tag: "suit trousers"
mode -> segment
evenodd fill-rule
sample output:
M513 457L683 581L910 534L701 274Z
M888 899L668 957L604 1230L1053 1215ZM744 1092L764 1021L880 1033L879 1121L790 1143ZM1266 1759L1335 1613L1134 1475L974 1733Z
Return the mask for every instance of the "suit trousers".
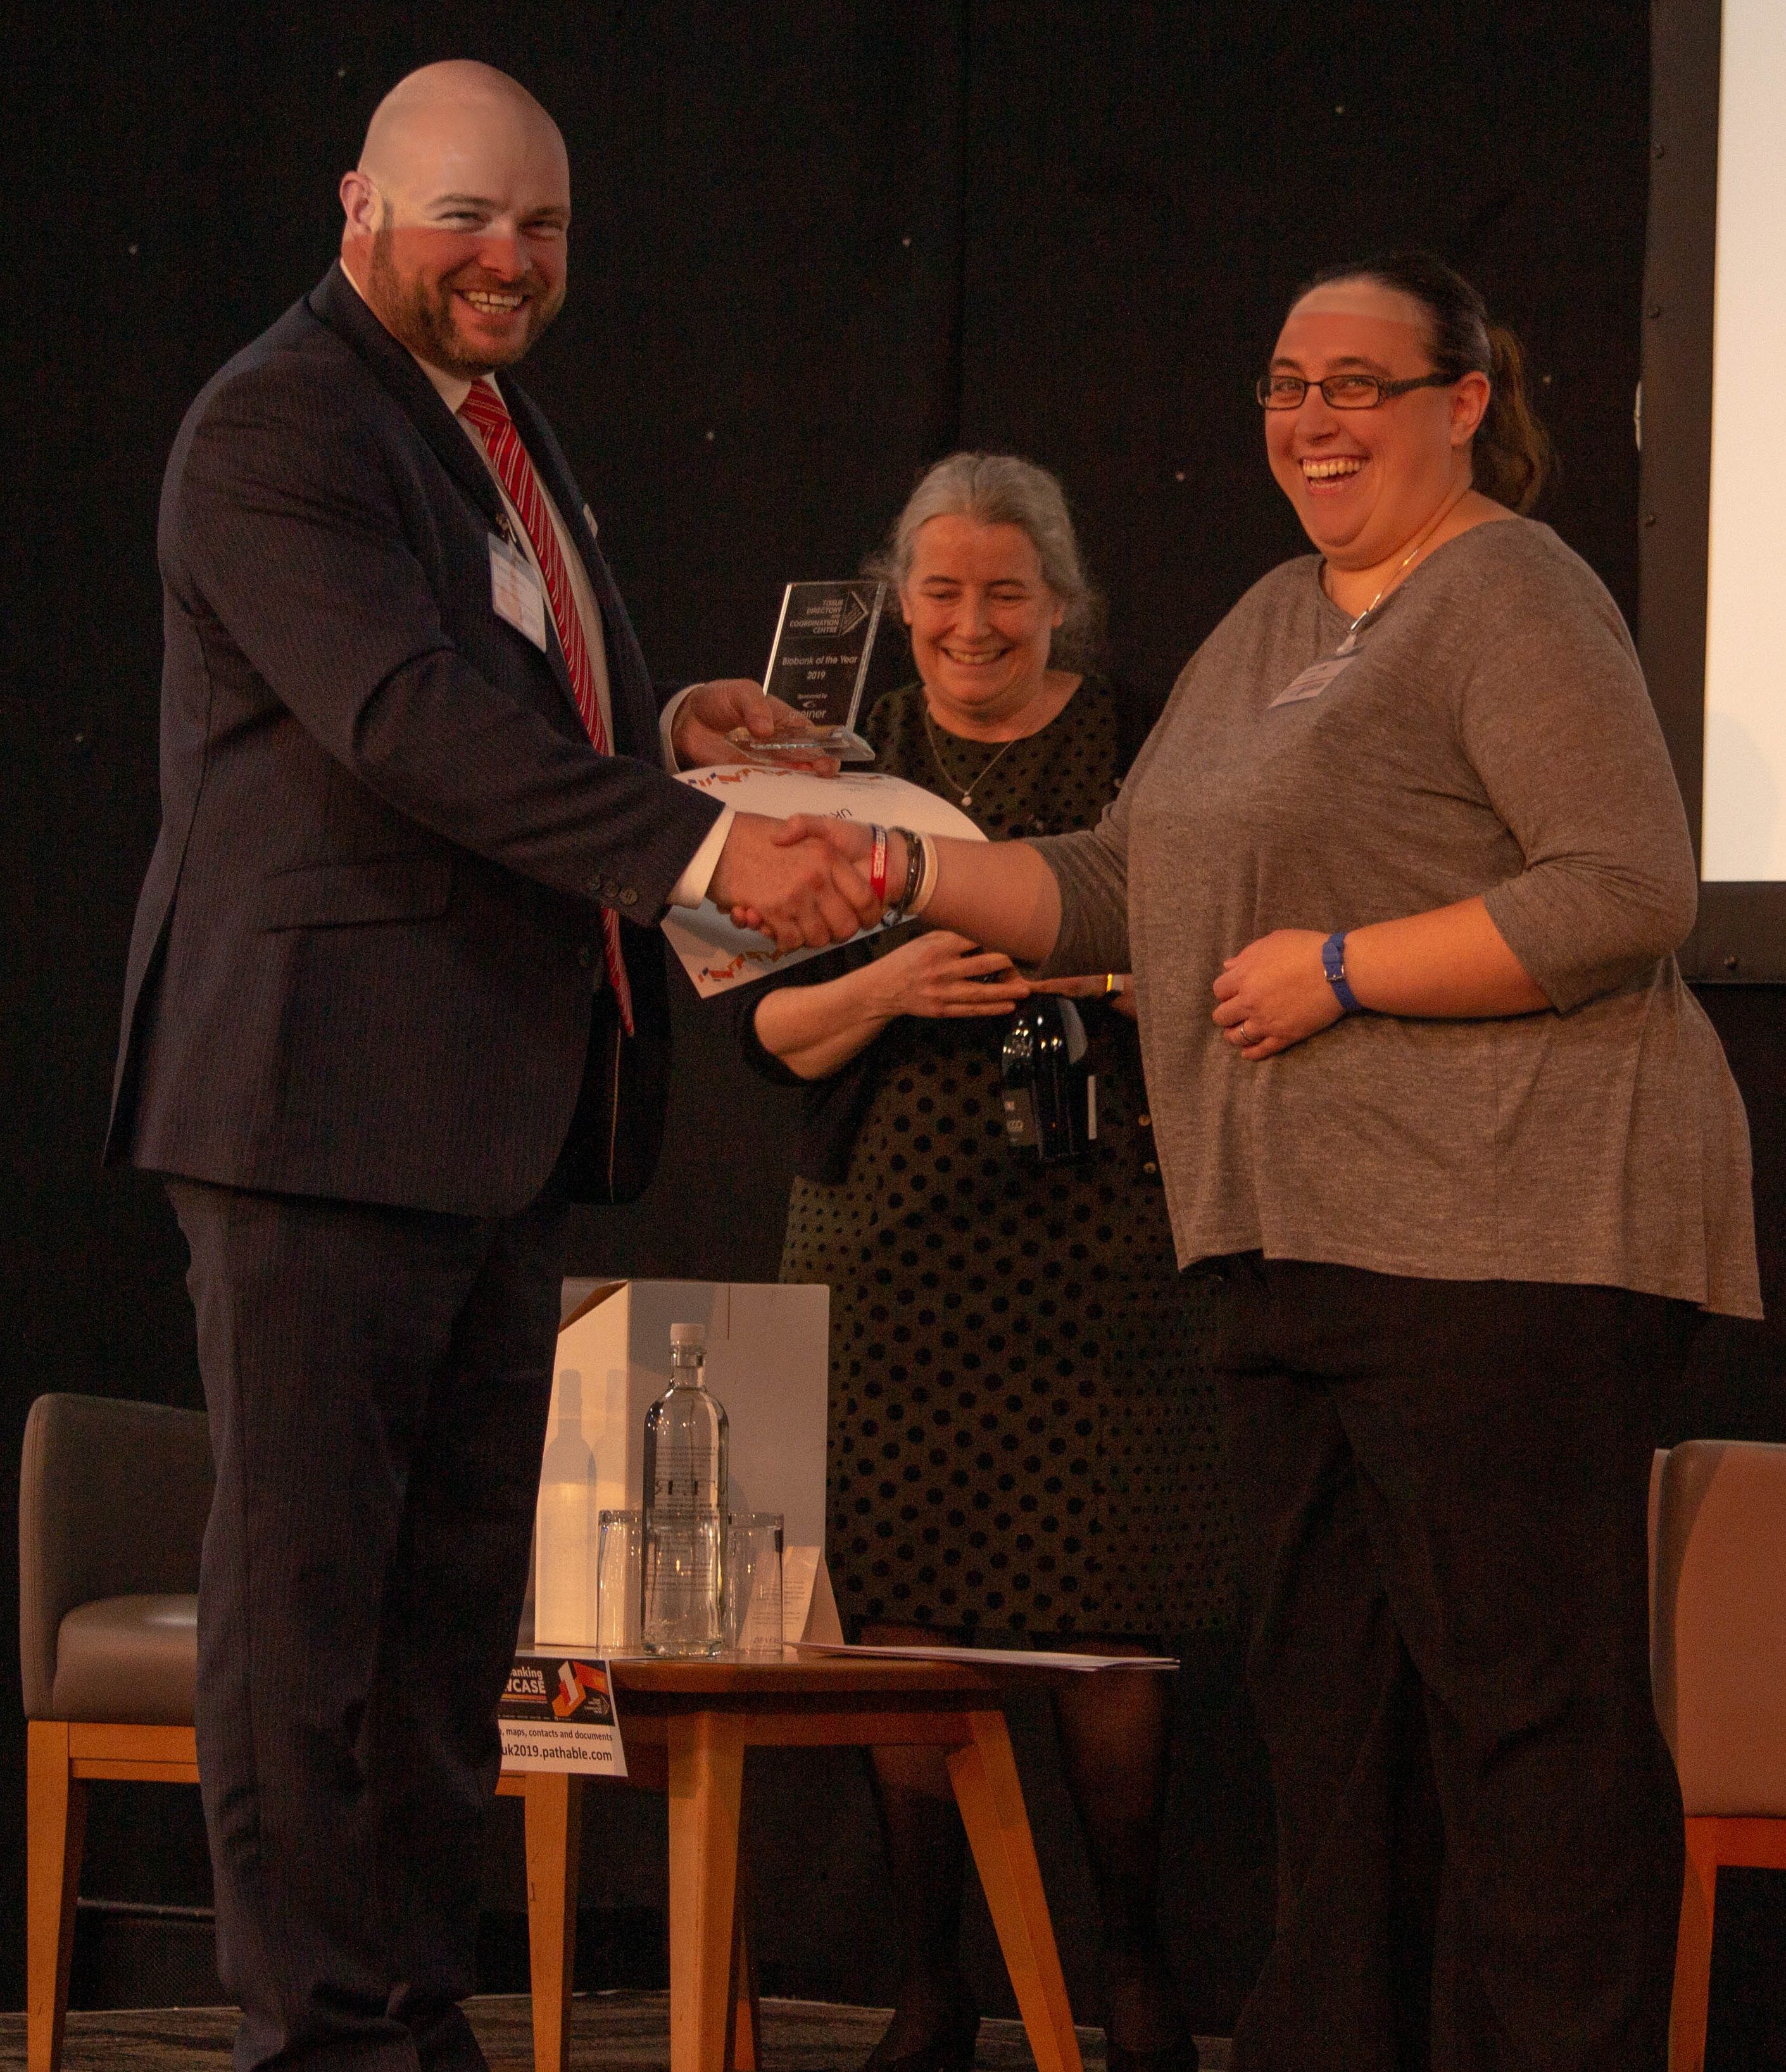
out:
M1606 1287L1425 1281L1250 1254L1216 1263L1215 1361L1239 1489L1250 1610L1249 1684L1272 1763L1280 1847L1275 1942L1234 2037L1237 2072L1662 2072L1683 1864L1681 1799L1650 1695L1646 1499L1659 1385L1678 1371L1694 1314L1687 1304Z
M557 1332L566 1207L555 1190L510 1218L475 1218L261 1194L175 1179L168 1188L190 1248L200 1357L218 1479L200 1566L197 1725L202 1791L215 1877L220 1974L243 2008L235 2066L397 2072L483 2067L484 2060L456 2004L473 1987L483 1823L501 1760L496 1720L522 1608Z

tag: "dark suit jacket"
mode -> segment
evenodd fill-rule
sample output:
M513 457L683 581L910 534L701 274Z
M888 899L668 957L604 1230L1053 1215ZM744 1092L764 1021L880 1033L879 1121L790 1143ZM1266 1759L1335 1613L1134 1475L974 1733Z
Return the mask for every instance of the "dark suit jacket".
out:
M166 473L158 536L166 611L161 759L163 821L134 928L108 1160L242 1187L472 1214L513 1213L537 1194L578 1122L572 1190L585 1198L625 1198L648 1178L660 1125L669 1027L659 915L718 809L661 772L651 680L565 458L537 409L504 377L516 426L582 552L603 619L618 753L599 758L583 733L555 639L545 655L492 610L488 541L502 508L485 465L412 357L383 327L337 269L208 383L185 418ZM620 913L640 1033L625 1042L604 986L597 902Z

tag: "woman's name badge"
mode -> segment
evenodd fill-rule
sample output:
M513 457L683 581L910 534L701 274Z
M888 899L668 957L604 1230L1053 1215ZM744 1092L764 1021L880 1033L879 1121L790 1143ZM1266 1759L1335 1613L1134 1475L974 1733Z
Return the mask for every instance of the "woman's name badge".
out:
M492 606L498 616L512 626L542 652L547 648L545 605L541 582L525 555L508 541L493 533L489 536Z
M1270 701L1269 709L1314 698L1358 657L1357 652L1327 656L1306 668Z

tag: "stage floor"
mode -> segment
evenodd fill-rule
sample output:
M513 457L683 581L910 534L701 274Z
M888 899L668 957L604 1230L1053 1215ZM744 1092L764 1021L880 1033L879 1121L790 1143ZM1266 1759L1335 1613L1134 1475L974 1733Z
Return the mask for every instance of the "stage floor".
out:
M214 2008L72 2012L68 2018L64 2072L192 2072L228 2066L236 2018L232 2009ZM621 1991L578 1997L573 2008L573 2072L663 2072L669 2064L669 2004L665 1993ZM855 2072L877 2038L887 2017L883 2011L767 1998L762 2004L766 2072ZM466 2006L494 2072L533 2072L529 2003L524 1996L483 1997ZM981 2025L977 2062L982 2072L1022 2072L1033 2063L1023 2029L1018 2021L988 2019ZM23 2014L0 2014L0 2068L22 2067L26 2061ZM1224 2072L1228 2062L1225 2041L1200 2040L1204 2072ZM1101 2031L1081 2029L1079 2037L1088 2071L1105 2062Z

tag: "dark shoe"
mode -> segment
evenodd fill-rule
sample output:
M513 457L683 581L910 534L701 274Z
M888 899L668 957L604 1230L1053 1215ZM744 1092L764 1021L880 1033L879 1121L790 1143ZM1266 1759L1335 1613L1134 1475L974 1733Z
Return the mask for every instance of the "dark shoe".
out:
M1120 1982L1105 1971L1106 2072L1198 2072L1200 2059L1175 1980L1161 1959L1129 1971ZM1118 2041L1113 2033L1117 2016L1127 2013L1132 2033L1138 2013L1144 2016L1143 2034L1150 2030L1163 2040L1142 2048L1131 2048Z
M863 2065L862 2072L972 2072L981 2018L977 2010L965 2003L949 2015L940 2028L912 2049L895 2054L887 2051L885 2038L875 2046Z

